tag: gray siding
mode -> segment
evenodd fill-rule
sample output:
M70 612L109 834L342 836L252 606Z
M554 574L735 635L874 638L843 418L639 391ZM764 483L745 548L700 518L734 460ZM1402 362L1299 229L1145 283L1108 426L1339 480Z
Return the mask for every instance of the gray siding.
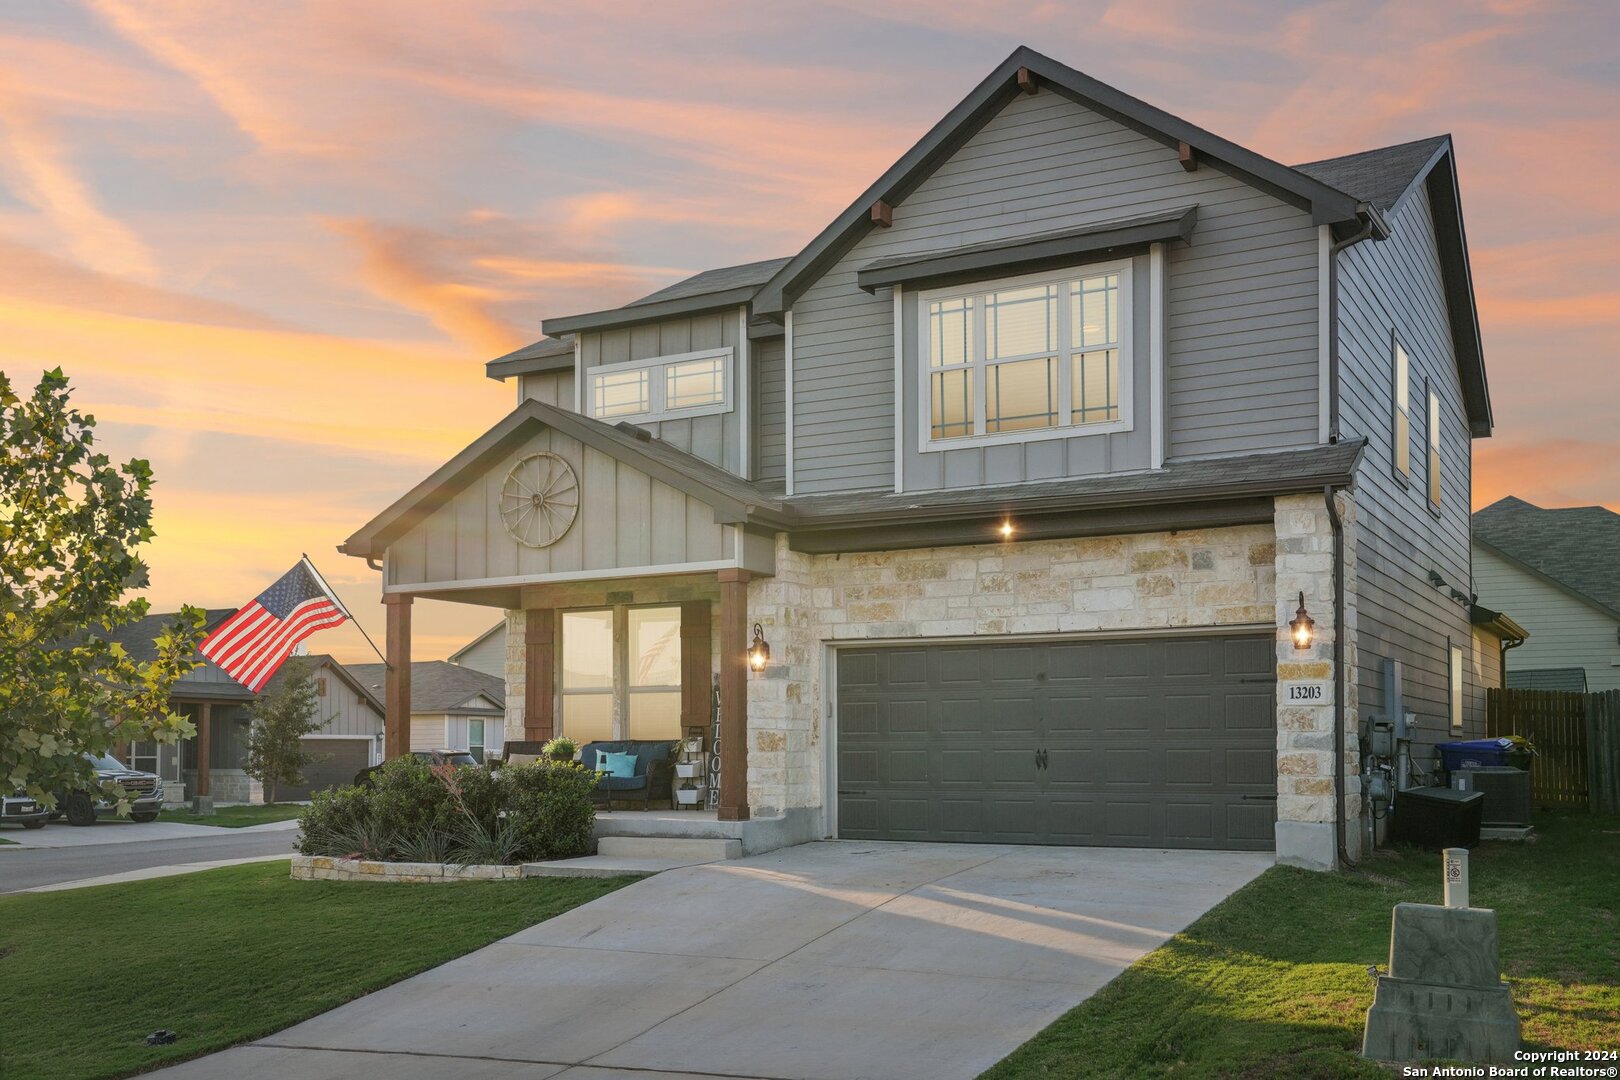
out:
M505 620L464 648L466 650L451 659L453 663L499 678L505 678L506 649Z
M735 364L739 357L739 310L729 309L724 311L581 334L581 368L641 360L713 348L732 347ZM657 437L704 460L740 474L741 470L741 419L735 392L733 409L727 413L645 424Z
M786 438L785 348L783 338L777 337L750 342L754 363L755 411L754 416L755 442L755 479L769 487L780 488L785 478Z
M1026 236L1198 203L1200 220L1191 246L1171 245L1167 260L1166 304L1167 456L1182 457L1308 445L1318 441L1317 234L1307 214L1207 165L1189 174L1178 165L1174 151L1054 93L1017 97L895 209L892 228L871 230L820 279L793 301L794 487L797 493L883 488L893 485L894 401L892 300L887 291L871 297L855 286L857 268L881 257ZM986 483L1032 478L1021 455L1001 455L985 469ZM1074 467L1090 470L1104 455L1089 455ZM1138 393L1138 411L1148 409L1149 395Z
M1473 553L1474 581L1481 605L1507 613L1532 635L1525 644L1507 653L1507 668L1513 672L1550 668L1584 667L1588 689L1594 692L1620 688L1620 643L1617 639L1618 620L1529 572L1476 545Z
M1469 536L1471 441L1464 413L1428 199L1420 188L1390 216L1394 235L1384 242L1363 241L1340 255L1341 428L1346 437L1366 436L1370 441L1357 477L1357 677L1362 709L1377 711L1384 699L1380 657L1396 657L1405 665L1405 707L1419 715L1418 746L1449 740L1449 642L1470 651L1473 634L1468 609L1428 582L1431 569L1463 592L1471 591ZM1410 358L1413 474L1409 488L1394 477L1391 418L1394 404L1392 334L1398 334ZM1427 385L1432 383L1441 393L1443 497L1440 513L1430 513L1426 495ZM1466 722L1466 737L1482 736L1483 725Z
M351 735L370 738L383 729L383 716L344 681L324 665L313 672L318 690L324 681L325 693L319 699L320 716L327 721L318 733L325 735Z
M522 396L526 399L533 399L552 406L570 411L575 411L575 381L572 369L521 376Z
M714 561L733 558L734 536L730 527L714 524L712 508L601 452L547 428L485 471L484 475L390 546L387 567L389 584L459 581ZM498 514L502 487L512 464L525 455L542 451L555 452L571 464L581 487L581 502L577 518L566 534L550 547L535 549L519 544L509 536Z

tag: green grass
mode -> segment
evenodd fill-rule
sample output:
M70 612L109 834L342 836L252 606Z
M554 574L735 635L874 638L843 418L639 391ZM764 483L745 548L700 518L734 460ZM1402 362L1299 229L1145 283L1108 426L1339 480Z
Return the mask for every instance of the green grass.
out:
M1387 1078L1389 1073L1358 1057L1364 1019L1375 989L1366 968L1387 965L1391 908L1397 901L1441 902L1439 856L1406 851L1378 853L1355 873L1321 874L1281 867L1272 868L988 1071L984 1080L1099 1077ZM1472 903L1497 910L1503 966L1522 1020L1524 1043L1531 1049L1615 1049L1620 1045L1620 817L1562 814L1540 816L1534 844L1489 843L1472 852Z
M620 887L632 879L543 879L427 885L292 881L285 862L275 861L147 881L50 893L0 896L0 980L6 1004L0 1023L0 1075L9 1080L82 1080L122 1076L257 1038L492 942ZM144 1036L163 1027L179 1033L178 1043L163 1047L145 1047Z
M296 818L306 807L294 804L277 804L273 805L247 805L220 807L212 815L198 816L185 809L165 809L160 816L160 821L206 825L227 828L237 828Z

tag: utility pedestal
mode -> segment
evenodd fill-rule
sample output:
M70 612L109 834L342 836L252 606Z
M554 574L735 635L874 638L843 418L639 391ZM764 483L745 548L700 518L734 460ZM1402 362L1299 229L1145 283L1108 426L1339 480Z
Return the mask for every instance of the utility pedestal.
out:
M1519 1021L1508 986L1501 981L1496 915L1493 910L1405 903L1394 907L1388 975L1379 976L1375 1000L1368 1013L1362 1055L1370 1059L1392 1061L1443 1059L1477 1062L1511 1062L1520 1045Z
M190 801L191 814L198 816L210 816L215 813L213 797L205 795L196 795Z

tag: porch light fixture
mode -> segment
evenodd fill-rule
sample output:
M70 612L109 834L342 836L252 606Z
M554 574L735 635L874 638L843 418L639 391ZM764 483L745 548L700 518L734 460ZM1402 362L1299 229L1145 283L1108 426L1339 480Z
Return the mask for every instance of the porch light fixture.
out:
M1003 519L999 527L999 532L1002 540L1011 540L1015 532L1015 528L1010 519Z
M1294 619L1289 622L1290 634L1294 647L1299 650L1309 649L1314 639L1314 621L1307 612L1302 591L1299 595L1299 606Z
M747 653L747 658L750 669L756 673L761 672L765 669L770 659L771 652L768 644L764 638L761 624L756 622L753 628L753 639Z

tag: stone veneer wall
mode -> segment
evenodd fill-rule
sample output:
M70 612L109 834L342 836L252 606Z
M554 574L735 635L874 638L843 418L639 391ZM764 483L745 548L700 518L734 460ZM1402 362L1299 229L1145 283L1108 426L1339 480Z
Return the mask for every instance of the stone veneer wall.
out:
M867 639L991 636L1200 627L1274 626L1278 556L1271 524L1216 529L808 557L788 549L785 536L778 536L775 578L757 580L750 588L750 620L762 623L773 650L772 666L750 680L750 800L756 813L822 805L825 705L822 643Z
M1322 495L1280 497L1275 501L1277 666L1278 676L1278 860L1317 869L1331 868L1337 860L1333 805L1334 777L1333 761L1335 697L1334 648L1337 632L1333 599L1333 537L1330 519ZM1353 860L1360 856L1362 831L1359 824L1361 800L1355 679L1345 679L1346 852ZM1348 493L1339 493L1336 501L1345 532L1346 564L1345 671L1356 671L1355 614L1354 501ZM1315 625L1314 644L1306 651L1295 649L1287 634L1287 623L1295 617L1301 593ZM1292 687L1311 688L1321 695L1308 701L1290 701L1289 692Z

